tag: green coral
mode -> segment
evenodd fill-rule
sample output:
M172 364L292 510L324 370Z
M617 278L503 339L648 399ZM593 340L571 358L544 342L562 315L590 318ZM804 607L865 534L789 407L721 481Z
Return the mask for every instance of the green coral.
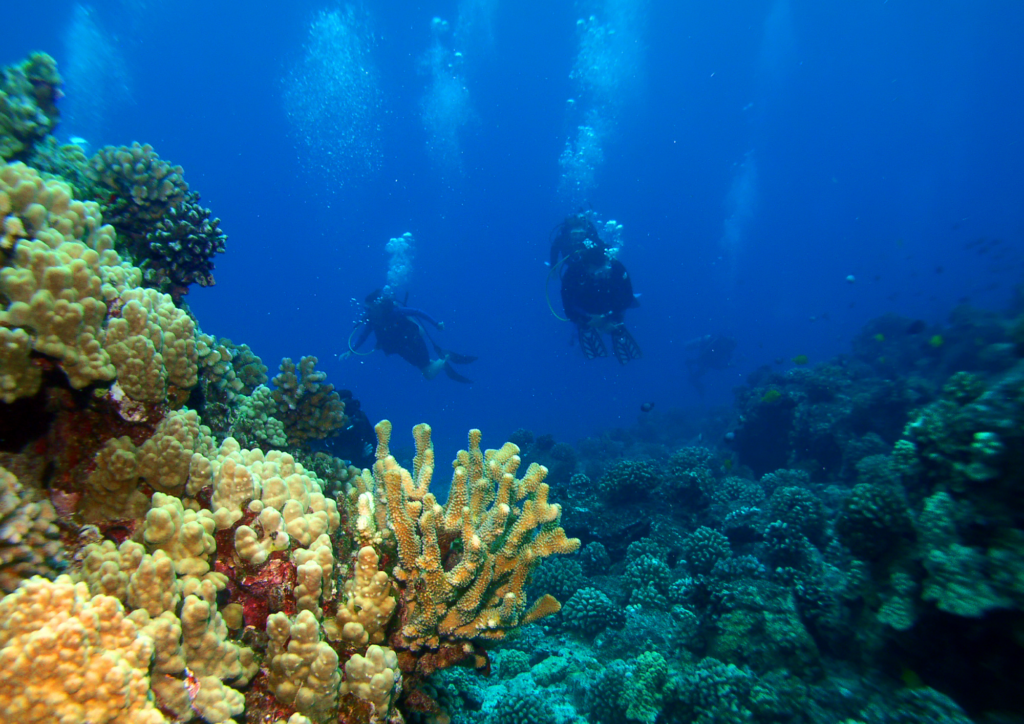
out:
M888 487L871 483L858 483L845 500L835 527L840 541L856 556L868 561L876 561L900 547L912 534L909 512L906 503L896 491Z
M586 587L579 590L565 603L560 613L561 622L565 628L592 637L608 628L621 628L625 621L625 615L621 608L610 600L603 592L595 588Z
M32 150L56 128L61 116L56 105L63 82L58 72L56 63L52 57L44 53L33 53L20 64L0 68L0 160L27 160Z
M212 218L212 212L201 205L199 193L188 192L183 199L172 206L142 235L131 235L128 246L129 252L142 269L145 284L178 297L193 283L205 287L214 285L212 257L217 254L224 253L227 236L219 227L220 219Z
M880 622L898 631L906 631L913 627L917 619L917 612L914 597L918 586L909 573L898 570L893 572L890 578L891 593L880 608L877 617Z
M674 720L692 722L696 724L746 724L754 720L752 696L756 679L751 673L732 664L727 664L707 656L676 682L673 697L679 716Z
M985 391L985 381L979 376L973 373L965 371L960 371L953 374L944 385L942 391L942 397L952 401L959 405L964 405L974 401Z
M73 144L61 144L52 136L48 136L35 145L26 163L44 174L58 177L72 187L75 199L97 199L95 185L89 175L89 160L80 146Z
M708 574L720 560L727 558L731 555L731 548L728 538L721 533L706 526L702 526L694 531L683 543L683 553L688 566L692 572L699 574Z
M553 724L555 720L551 710L543 699L530 692L518 691L513 691L499 700L491 714L490 720L491 724Z
M777 488L770 499L769 508L772 520L780 521L800 532L816 545L821 545L824 541L826 521L824 506L821 500L803 488L787 486Z
M271 390L264 386L260 386L249 397L243 397L237 409L237 414L230 428L230 435L236 439L243 448L252 449L260 448L266 451L273 449L282 449L289 443L283 422L275 416L278 409Z
M189 190L184 178L182 166L173 166L159 157L150 145L135 142L129 147L106 146L98 151L91 160L89 174L96 186L106 194L102 208L104 221L113 225L119 234L131 238L142 237L176 204L184 200Z
M236 344L226 337L219 340L221 345L231 352L231 362L235 378L241 383L240 392L246 395L251 395L256 388L267 383L269 379L267 374L268 369L259 356L254 353L247 344Z
M507 649L496 652L494 656L493 661L496 666L499 677L503 679L510 679L514 678L520 674L530 671L531 667L529 654L523 651L516 649Z
M274 389L271 394L276 406L275 417L283 423L288 444L304 447L312 440L324 439L341 429L349 422L344 413L344 404L332 384L326 383L326 373L315 369L318 359L314 356L303 356L297 366L290 358L284 358L280 365L280 373L273 378Z
M632 674L627 679L619 698L619 705L625 708L626 719L644 724L654 724L661 712L669 679L669 670L666 660L657 652L649 651L638 656L632 665Z
M656 468L653 463L646 461L621 460L612 464L597 482L597 490L600 495L610 502L623 502L631 500L639 500L645 498L658 481Z
M625 586L630 592L630 603L648 608L664 609L668 607L667 595L671 581L671 571L664 561L650 554L644 554L630 561L623 576Z

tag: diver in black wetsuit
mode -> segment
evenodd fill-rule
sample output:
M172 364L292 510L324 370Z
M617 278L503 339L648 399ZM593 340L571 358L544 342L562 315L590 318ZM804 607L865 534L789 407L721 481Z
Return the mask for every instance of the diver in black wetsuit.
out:
M427 379L432 379L442 370L453 380L465 383L472 382L454 370L450 363L464 364L476 361L476 357L458 354L442 348L431 338L424 324L429 324L439 331L444 329L443 323L437 322L426 313L401 304L386 290L377 290L366 297L363 316L352 333L362 326L362 331L356 341L342 357L347 357L354 353L364 344L372 332L376 339L376 349L382 350L386 355L397 354L421 371ZM438 357L432 360L427 344L428 340Z
M576 325L581 348L588 359L607 356L607 351L600 335L603 331L612 337L614 355L622 365L642 356L641 350L624 325L624 310L638 305L632 289L631 279L624 265L610 254L611 249L601 238L593 222L584 214L577 214L567 218L559 227L551 246L550 259L551 274L558 271L561 281L561 297L566 317Z

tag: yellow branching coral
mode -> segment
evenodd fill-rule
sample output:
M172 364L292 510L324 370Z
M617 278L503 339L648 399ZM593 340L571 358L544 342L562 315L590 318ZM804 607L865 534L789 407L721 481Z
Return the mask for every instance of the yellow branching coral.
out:
M524 589L529 573L546 556L576 552L580 541L567 538L559 524L561 507L548 502L548 486L543 482L548 470L542 466L532 464L521 479L516 477L520 462L518 447L508 442L498 450L481 451L479 430L469 432L469 449L457 453L448 501L443 508L429 491L434 469L434 458L429 425L418 425L414 430L416 449L412 472L401 467L389 453L391 425L385 421L377 425L378 449L373 474L377 497L382 489L390 526L397 542L398 560L393 574L400 582L405 611L401 636L407 648L436 647L443 641L454 642L483 638L502 639L508 631L560 610L560 605L552 596L545 596L527 608Z

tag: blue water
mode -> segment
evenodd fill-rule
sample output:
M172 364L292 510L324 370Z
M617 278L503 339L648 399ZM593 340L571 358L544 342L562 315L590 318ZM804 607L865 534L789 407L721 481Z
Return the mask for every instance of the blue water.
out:
M864 322L886 310L940 324L960 298L987 308L1003 308L1023 274L1024 3L991 1L906 2L898 0L692 2L603 0L594 4L499 0L369 3L349 14L341 4L134 0L80 7L70 2L23 3L6 11L2 64L17 62L33 49L52 53L68 80L61 137L83 136L94 146L144 141L178 165L229 234L227 253L216 260L216 287L193 290L187 298L206 332L249 344L273 370L281 357L315 354L334 385L353 390L372 420L388 416L400 430L422 420L432 424L442 459L476 426L493 445L520 426L568 440L636 420L642 402L697 410L731 401L731 390L756 366L804 354L814 363L843 350ZM624 226L621 259L630 270L641 306L626 316L645 358L621 367L613 358L587 361L544 301L549 232L581 202ZM442 344L480 359L462 370L475 384L425 379L398 357L341 358L362 297L386 281L388 239L409 231L417 239L408 300L446 323ZM731 369L709 373L703 399L685 378L683 344L703 334L728 334L740 342ZM592 157L582 193L567 193L560 158L581 124L598 122L600 158Z

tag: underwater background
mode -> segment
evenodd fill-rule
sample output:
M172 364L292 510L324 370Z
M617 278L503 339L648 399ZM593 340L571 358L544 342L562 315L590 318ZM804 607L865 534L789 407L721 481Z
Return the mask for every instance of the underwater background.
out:
M9 61L41 48L56 57L67 81L68 113L57 134L82 136L95 148L140 140L183 167L230 237L229 253L215 259L217 287L192 291L188 300L208 331L247 343L266 360L315 353L329 376L355 392L373 419L390 415L401 430L428 416L445 441L461 440L466 423L506 433L522 425L568 439L633 421L640 402L694 408L702 402L681 373L684 342L710 333L738 339L735 368L711 380L707 402L728 402L732 387L759 364L803 354L818 361L844 349L863 322L887 310L939 323L962 296L991 309L1005 304L1020 273L1020 129L1024 103L1015 89L1024 61L1017 39L1024 12L1015 2L950 3L939 9L919 3L602 3L597 4L480 2L365 5L195 3L19 4L9 18L21 31L6 46ZM624 225L623 259L642 298L628 320L646 356L637 366L585 365L543 300L551 228L584 205ZM414 268L406 285L411 303L446 323L445 344L478 357L471 388L427 384L398 358L336 361L359 310L352 304L386 282L386 240L408 231L416 237ZM570 169L558 162L581 126L604 126ZM983 237L1003 240L1005 260L979 254L968 244ZM596 12L617 34L609 41L576 25ZM586 176L579 190L565 194L564 174ZM431 31L435 16L450 24L446 34Z
M15 76L4 76L2 157L65 178L76 198L99 203L121 259L146 269L133 202L105 148L144 144L175 166L228 238L211 254L215 284L117 283L95 328L111 340L134 286L171 293L162 314L189 329L192 383L171 382L156 395L132 392L125 370L138 348L111 354L115 374L73 372L70 354L44 346L39 325L18 322L15 270L0 280L5 330L25 330L27 374L0 355L0 577L11 614L20 581L36 574L87 581L90 595L117 597L140 631L164 614L190 636L182 600L202 606L236 670L146 669L146 653L128 655L141 711L76 709L79 721L491 721L492 723L1024 721L1024 3L744 0L738 2L594 1L290 2L107 1L16 3L6 10L1 67L50 54L63 84L32 78L22 99L59 87L52 123L21 147ZM624 313L642 358L619 364L614 357L586 359L563 315L550 243L561 222L584 212L603 229L610 222L639 305ZM431 439L441 459L433 490L444 501L449 457L482 429L482 449L513 442L522 458L507 524L499 500L502 476L472 463L475 446L457 461L499 492L465 500L488 554L458 522L429 535L423 493L402 492L335 443L343 415L333 388L372 423L392 422L391 463L420 472ZM370 343L347 355L361 325L364 297L386 285L443 324L437 342L477 360L457 370L473 382L430 379ZM430 634L408 570L430 557L399 546L439 537L434 572L501 570L507 557L511 580L477 578L480 597L460 626ZM275 377L279 360L313 355L332 389L276 397L277 412L239 413ZM152 607L130 598L128 582L162 551L173 561L176 603ZM289 637L322 647L304 665L331 669L340 681L295 686L274 662ZM228 338L268 368L225 393L224 370L202 355ZM169 434L185 456L176 483L145 472L145 442ZM40 231L9 181L2 212L30 230L7 231L7 270L37 268L16 260L18 245ZM384 607L366 640L353 644L324 623L348 604L355 612ZM259 478L289 479L292 463L264 462L272 448L294 455L305 488L259 503ZM301 572L324 532L323 587L310 598ZM283 421L279 439L270 433L244 438L238 415L263 414ZM261 515L302 499L302 534ZM0 636L0 672L16 677L15 638ZM152 512L167 506L174 545L153 534ZM25 721L55 721L0 697L0 711ZM226 486L225 464L257 480L247 494ZM467 584L451 584L438 608L454 610ZM89 571L122 571L122 584L96 583ZM392 672L388 686L346 663ZM377 557L388 588L368 593ZM525 607L553 593L563 611ZM527 471L544 464L551 494ZM136 458L131 474L118 472L117 454ZM107 248L77 227L75 244ZM381 437L377 465L388 459L390 430ZM78 145L80 161L57 153L62 144ZM225 437L240 438L241 450L224 449Z

